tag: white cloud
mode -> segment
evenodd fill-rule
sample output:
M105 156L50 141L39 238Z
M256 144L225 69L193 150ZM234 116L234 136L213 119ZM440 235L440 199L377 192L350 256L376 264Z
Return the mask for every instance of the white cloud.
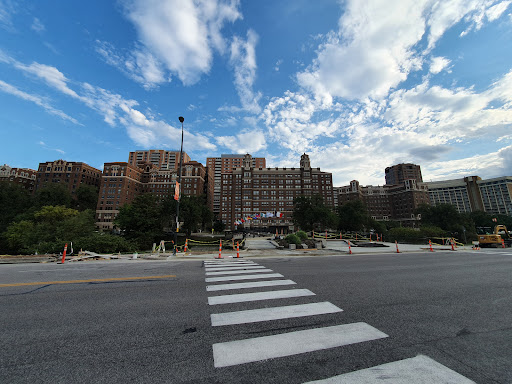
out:
M512 2L512 1L503 1L486 10L486 16L489 21L493 21L497 19L502 16L502 15L506 10Z
M431 59L430 72L430 73L434 74L438 74L439 73L448 67L451 62L449 59L442 57L434 57Z
M107 124L115 126L119 123L126 127L128 135L136 144L145 147L153 146L162 147L171 146L176 148L181 139L181 128L176 128L162 121L154 119L149 112L147 117L143 112L135 108L138 104L136 100L125 99L121 96L99 87L86 83L79 84L78 91L72 90L68 85L69 81L57 68L35 62L30 65L23 64L4 54L0 50L0 60L11 65L15 68L24 72L32 74L43 80L49 86L65 95L69 96L102 115ZM43 98L28 94L0 80L0 90L33 102L41 106L51 113L78 124L76 120L68 116L63 112L55 109ZM189 143L194 142L194 148L211 150L217 148L206 136L188 131L184 134Z
M42 23L38 18L34 18L31 27L31 29L37 32L37 33L41 33L45 31L46 29L44 25Z
M57 152L63 155L67 152L57 148L52 148L48 146L45 142L41 141L40 140L39 145L45 149Z
M245 130L233 136L220 136L216 138L218 144L227 148L233 152L231 153L253 153L257 152L266 148L266 142L265 135L262 131L258 130Z
M242 17L238 10L239 0L124 0L123 4L126 17L131 21L136 28L140 45L136 46L130 54L126 55L115 53L112 47L99 46L98 50L108 63L128 72L132 78L149 88L170 80L171 75L176 76L187 86L196 83L202 75L208 73L211 67L214 51L222 53L226 50L226 42L221 32L225 23L233 22Z
M234 82L237 90L244 110L254 113L259 113L261 109L258 103L261 98L261 93L254 93L253 88L256 75L257 66L256 61L255 46L258 40L258 36L253 30L249 30L247 34L247 40L245 41L235 36L231 45L231 53L230 62L234 70L235 78Z
M12 16L15 12L15 4L10 0L0 0L0 27L5 29L9 31L13 29L12 20Z
M450 89L430 85L427 77L422 84L410 89L398 90L391 93L388 99L378 102L370 100L348 103L341 106L337 104L322 104L320 100L306 94L287 92L283 97L271 99L261 116L268 129L270 140L289 152L281 154L281 164L287 164L303 152L307 152L315 165L333 173L335 185L346 185L351 179L357 179L364 184L384 184L383 171L385 167L401 162L415 162L421 165L425 160L436 161L457 155L457 148L467 148L465 143L480 138L492 141L507 137L512 127L512 70L479 94L472 88L460 88ZM488 168L483 159L480 163L482 171ZM473 163L478 164L478 158Z
M75 98L79 98L76 92L70 89L67 84L69 80L59 70L54 67L34 62L30 65L26 65L16 62L15 65L17 68L27 73L30 73L37 76L45 81L49 85L55 88L63 93Z
M409 74L422 68L424 62L442 35L450 28L463 20L475 29L480 28L484 21L483 15L489 11L488 20L505 10L509 1L496 4L492 1L456 0L441 2L430 0L412 0L391 2L386 0L365 1L349 0L339 21L339 30L329 33L319 49L313 64L297 75L297 80L302 87L315 93L318 97L326 99L333 97L362 100L366 98L381 99L407 79ZM425 50L421 43L426 37L428 45Z
M80 125L80 123L75 119L71 117L62 111L57 109L50 105L49 101L44 98L40 96L27 93L23 91L12 85L0 80L0 91L4 92L25 100L32 102L46 110L49 113L57 116L63 119L71 122L75 124Z

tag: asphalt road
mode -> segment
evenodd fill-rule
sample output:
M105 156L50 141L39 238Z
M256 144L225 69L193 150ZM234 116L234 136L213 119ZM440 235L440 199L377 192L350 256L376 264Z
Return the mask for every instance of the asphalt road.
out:
M324 257L253 258L256 268L217 274L213 266L205 267L201 260L144 261L140 260L57 264L21 264L0 266L0 323L2 327L0 355L0 383L7 383L262 383L300 383L343 375L338 382L370 382L346 374L377 366L423 356L433 360L439 369L459 374L457 382L512 383L512 250L491 249L482 251L386 254ZM247 293L293 291L312 292L306 296L209 305L209 299ZM219 285L275 281L292 280L287 285L219 290ZM287 306L285 314L243 311ZM214 277L250 276L242 280L205 281ZM262 278L261 265L282 276ZM400 382L381 373L380 382ZM412 376L422 373L404 363ZM349 333L354 340L348 342L343 338ZM300 313L307 309L323 314ZM279 318L265 321L265 315ZM419 378L403 382L421 382ZM214 327L211 321L221 321Z

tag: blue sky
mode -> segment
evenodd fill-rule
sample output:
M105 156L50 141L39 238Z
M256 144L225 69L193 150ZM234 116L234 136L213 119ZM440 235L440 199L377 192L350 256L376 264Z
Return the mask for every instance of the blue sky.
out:
M181 127L177 116L185 116L184 150L195 160L205 164L206 158L229 153L246 153L267 158L267 166L298 166L301 153L308 152L313 166L332 173L335 186L341 186L356 178L364 185L383 185L385 167L405 161L421 165L425 181L480 175L485 178L512 175L512 1L487 0L407 1L371 0L323 1L301 0L286 1L182 0L56 1L0 0L0 164L37 169L39 162L57 160L82 161L101 169L104 162L127 161L129 151L144 149L179 149Z

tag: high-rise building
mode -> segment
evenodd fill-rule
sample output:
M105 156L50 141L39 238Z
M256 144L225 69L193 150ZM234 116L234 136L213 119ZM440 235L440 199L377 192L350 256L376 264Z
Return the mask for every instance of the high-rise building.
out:
M454 205L459 213L465 213L479 210L494 214L499 214L512 215L512 176L507 176L483 180L478 176L465 177L465 178L422 183L428 187L431 205L446 204Z
M411 163L403 164L404 163L385 168L385 179L386 185L401 185L406 180L415 180L417 184L423 182L422 177L420 165L410 164Z
M221 157L209 157L206 164L208 169L212 171L213 177L212 183L213 187L213 213L218 216L220 212L221 182L223 173L231 173L233 170L241 167L243 162L244 156L243 154L222 154ZM250 165L254 168L266 168L266 162L265 158L251 158L252 164Z
M150 193L162 200L174 194L176 183L179 177L179 165L174 169L174 163L167 162L169 154L164 151L150 150L152 151L140 151L149 154L159 154L164 161L157 160L156 155L153 162L138 160L136 164L120 162L105 163L96 215L96 223L98 228L111 231L114 227L114 221L118 214L120 206L132 202L138 194ZM213 190L208 184L208 170L200 163L190 160L182 164L181 190L182 196L197 196L206 195L206 201L211 210L213 199ZM130 152L130 159L137 159L136 152ZM183 159L189 159L188 155L184 154ZM175 159L179 159L179 151Z
M87 185L94 186L99 188L101 181L102 171L82 162L69 162L61 159L51 162L40 163L37 171L36 180L34 191L35 192L53 183L58 183L66 186L73 197L80 185Z
M139 167L146 163L150 163L156 165L160 169L178 170L179 166L179 157L180 151L151 150L143 150L141 151L136 151L130 152L128 161L131 165ZM184 152L182 153L183 157L182 162L183 164L191 161L190 157Z
M35 186L37 171L35 170L24 168L13 168L6 164L4 164L0 169L0 181L4 181L12 183L18 185L31 192L33 192Z
M102 230L112 230L114 226L114 221L119 212L119 208L123 205L132 202L138 194L143 193L142 174L142 169L125 162L111 162L104 164L104 168L102 176L101 183L96 212L96 227Z
M301 196L312 196L317 194L323 197L324 204L334 209L333 201L332 174L320 171L320 168L311 168L308 155L302 154L299 168L271 168L255 167L252 155L246 154L243 159L241 166L221 174L220 218L228 229L249 229L287 232L294 229L292 217L295 198Z
M413 213L420 204L429 204L429 198L426 186L418 185L414 179L408 179L399 184L379 186L361 186L357 180L353 180L348 186L334 188L337 195L338 207L349 201L359 200L363 202L367 209L369 216L376 220L382 221L393 220L401 222L404 226L416 226L416 222L420 219Z

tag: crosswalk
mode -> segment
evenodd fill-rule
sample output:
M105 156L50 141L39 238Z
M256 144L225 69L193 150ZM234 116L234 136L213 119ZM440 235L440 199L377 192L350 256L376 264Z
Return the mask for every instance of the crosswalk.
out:
M303 304L279 306L279 300L300 297L315 299L316 294L305 288L292 288L296 283L273 271L245 258L244 260L212 260L204 261L207 287L207 292L216 292L208 295L208 303L216 313L211 314L211 327L238 326L262 322L340 313L344 310L329 302L323 301L315 301ZM223 340L212 345L214 364L215 368L227 367L302 354L387 338L387 334L364 322L357 322L295 331L231 341ZM315 381L311 383L368 383L372 382L387 383L474 383L469 379L425 356L420 355L415 357ZM222 312L222 304L249 303L256 308L230 312ZM265 289L257 292L242 293L244 289ZM232 290L242 292L233 294Z

